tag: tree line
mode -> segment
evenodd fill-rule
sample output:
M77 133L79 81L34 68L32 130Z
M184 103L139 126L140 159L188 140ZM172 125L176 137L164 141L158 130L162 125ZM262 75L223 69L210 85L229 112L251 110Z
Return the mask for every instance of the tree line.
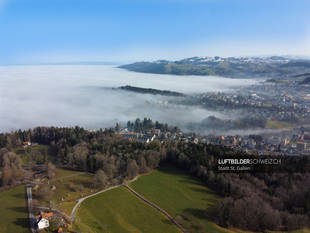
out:
M152 120L148 118L143 118L145 119L141 120L138 118L133 122L129 121L127 123L127 129L130 131L140 133L144 133L148 131L150 131L154 129L158 129L162 131L160 132L169 132L173 133L178 132L181 130L177 127L171 127L166 123L160 123L157 121L153 122Z

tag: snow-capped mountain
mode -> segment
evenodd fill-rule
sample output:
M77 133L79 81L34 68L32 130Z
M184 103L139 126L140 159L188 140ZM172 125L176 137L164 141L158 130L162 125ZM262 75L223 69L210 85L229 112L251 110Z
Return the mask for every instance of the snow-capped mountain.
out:
M297 74L308 72L310 71L310 60L306 59L294 58L283 56L255 57L227 57L227 58L216 56L214 57L193 57L175 61L161 60L153 62L139 62L119 67L129 70L139 72L165 74L188 75L215 75L238 78L251 77L288 77Z

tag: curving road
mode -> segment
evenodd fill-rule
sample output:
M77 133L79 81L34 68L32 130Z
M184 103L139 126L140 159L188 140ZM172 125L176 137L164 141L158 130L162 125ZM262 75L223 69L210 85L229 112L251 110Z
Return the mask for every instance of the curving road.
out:
M75 221L75 214L77 210L77 209L83 201L89 198L102 193L108 191L122 186L122 184L118 185L116 185L102 190L98 192L91 194L82 198L78 199L77 203L75 205L72 210L71 215L70 217L72 222ZM127 182L132 182L136 180L137 180L140 175L137 176L131 180Z
M75 205L72 210L71 215L70 217L72 222L75 221L75 216L74 216L77 209L83 201L89 198L104 192L114 189L121 186L122 185L118 185L111 187L100 191L84 197L79 199L78 200L76 204Z

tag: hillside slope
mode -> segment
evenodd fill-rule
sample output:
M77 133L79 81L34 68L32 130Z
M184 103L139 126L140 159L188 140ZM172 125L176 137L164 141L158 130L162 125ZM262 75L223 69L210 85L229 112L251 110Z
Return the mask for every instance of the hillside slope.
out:
M215 57L194 57L176 61L161 60L153 62L138 62L118 67L121 68L137 72L161 74L188 75L214 75L226 77L239 78L258 77L278 77L289 76L303 72L310 72L310 60L294 59L283 57L274 57L243 57L239 58L231 57L227 58Z

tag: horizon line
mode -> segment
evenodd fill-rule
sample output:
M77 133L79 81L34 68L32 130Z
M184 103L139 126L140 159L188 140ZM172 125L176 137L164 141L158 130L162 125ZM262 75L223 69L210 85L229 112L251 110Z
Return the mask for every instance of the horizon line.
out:
M86 61L88 60L82 61L84 60L78 61L65 61L43 62L28 62L4 63L0 63L0 66L21 66L42 65L121 65L133 63L138 62L151 62L163 60L170 61L177 61L190 58L201 57L208 57L212 58L216 57L225 58L252 58L256 57L259 58L278 57L282 57L290 59L293 59L310 60L310 56L306 55L291 55L285 54L287 55L258 55L236 56L204 56L198 55L194 56L190 56L177 59L167 59L163 58L155 59L144 59L132 61L98 61L100 60L94 61Z

